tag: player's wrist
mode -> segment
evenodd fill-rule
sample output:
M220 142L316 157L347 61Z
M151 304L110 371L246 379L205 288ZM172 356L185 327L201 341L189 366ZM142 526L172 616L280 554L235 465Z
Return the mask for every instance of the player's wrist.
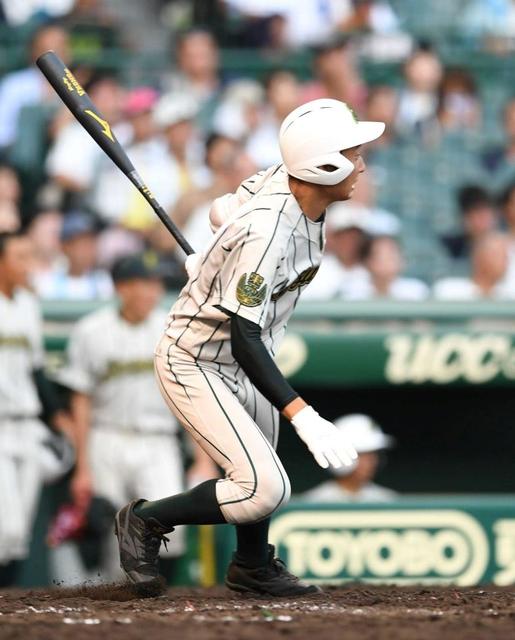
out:
M297 415L303 410L309 406L299 395L293 400L286 405L281 412L283 416L287 419L292 422L294 417Z
M290 421L297 431L312 427L316 420L320 418L319 414L316 411L311 405L304 403L303 407L293 415Z

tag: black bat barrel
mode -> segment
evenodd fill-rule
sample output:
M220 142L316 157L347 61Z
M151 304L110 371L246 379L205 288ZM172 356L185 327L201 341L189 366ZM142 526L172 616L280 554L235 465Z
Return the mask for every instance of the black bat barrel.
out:
M108 122L97 109L73 74L53 51L48 51L39 57L36 63L56 92L75 117L102 149L106 152L122 171L128 175L135 171L134 167L116 138Z
M167 229L175 238L187 255L193 254L193 249L145 184L116 138L108 122L96 108L73 74L53 51L48 51L40 56L36 61L37 65L61 99L78 121L96 142L136 187L154 210Z

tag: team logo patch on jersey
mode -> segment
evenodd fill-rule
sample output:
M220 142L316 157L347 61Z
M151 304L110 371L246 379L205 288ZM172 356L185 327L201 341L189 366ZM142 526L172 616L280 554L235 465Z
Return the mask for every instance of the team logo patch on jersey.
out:
M244 306L251 307L259 306L263 301L265 297L267 289L267 285L263 284L264 278L256 272L251 272L247 279L247 274L245 273L241 276L238 282L236 296L239 303Z

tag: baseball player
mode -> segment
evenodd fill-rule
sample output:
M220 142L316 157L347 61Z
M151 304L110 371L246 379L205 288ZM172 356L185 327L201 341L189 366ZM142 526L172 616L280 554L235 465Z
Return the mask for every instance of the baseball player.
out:
M71 334L68 349L68 362L60 374L61 382L72 390L71 406L77 429L77 465L71 484L71 493L76 505L86 510L93 495L106 499L117 509L134 497L143 494L155 499L183 489L183 465L176 435L177 425L155 384L153 359L155 346L166 323L166 312L157 307L163 291L161 271L155 254L149 252L121 257L113 266L112 275L120 305L101 308L79 321ZM101 569L102 579L116 578L116 548L105 548ZM179 530L168 550L168 557L180 555L184 549L183 531ZM198 456L195 471L200 474L199 464L208 457L197 447ZM206 477L214 477L214 467L211 462ZM81 577L77 571L71 578Z
M334 478L326 481L301 495L301 500L316 503L330 503L391 502L397 498L396 492L373 481L380 463L380 454L393 446L394 442L393 437L383 432L379 425L369 416L362 414L351 414L339 418L334 422L335 426L351 441L359 456L356 466L351 471L342 468L332 470Z
M57 478L60 470L52 468L51 451L44 445L53 437L50 430L40 421L42 413L52 426L64 431L72 429L71 422L43 371L43 346L40 313L37 300L27 289L32 253L30 240L20 232L0 233L0 526L0 587L12 584L15 579L18 561L26 556L42 483L48 479L47 472ZM63 472L70 468L73 461L69 455Z
M233 590L277 596L307 595L320 590L297 580L275 556L273 547L268 544L269 517L290 498L290 483L275 450L279 428L279 412L289 421L322 467L353 467L358 454L334 425L324 419L291 388L272 359L303 288L311 281L319 267L325 242L324 215L329 203L350 198L359 175L366 168L360 152L361 145L379 137L385 129L382 122L359 122L347 104L327 98L306 103L289 114L280 127L279 140L283 162L242 182L236 193L215 201L211 218L212 226L225 219L197 260L189 260L189 279L170 313L168 326L156 350L155 365L159 386L172 412L200 445L226 473L224 479L206 481L187 492L156 501L134 500L115 515L121 565L130 580L143 590L158 592L158 555L161 540L179 524L233 523L237 529L237 548L226 577L226 585Z

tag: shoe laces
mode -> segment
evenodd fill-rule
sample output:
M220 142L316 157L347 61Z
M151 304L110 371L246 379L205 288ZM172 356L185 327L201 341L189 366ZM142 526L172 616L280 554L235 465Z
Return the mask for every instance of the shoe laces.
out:
M149 552L149 560L153 561L159 552L161 541L164 545L167 552L168 551L167 544L169 542L169 538L164 535L163 531L156 527L152 526L147 523L146 531L143 535L143 539L145 543L145 547Z
M282 575L295 582L298 582L299 578L288 571L285 563L279 558L273 557L270 562L270 566L274 572L278 575Z

